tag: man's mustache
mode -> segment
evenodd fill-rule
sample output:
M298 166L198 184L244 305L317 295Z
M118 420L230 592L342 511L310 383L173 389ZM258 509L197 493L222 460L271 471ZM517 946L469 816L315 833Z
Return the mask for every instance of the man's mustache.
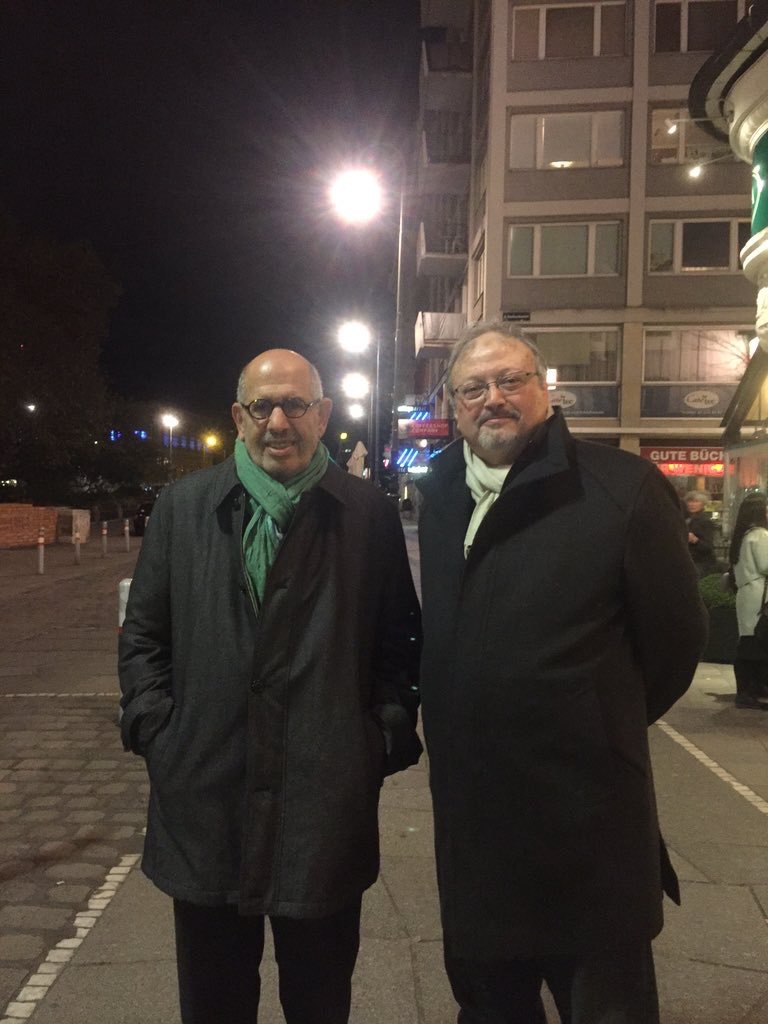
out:
M520 420L521 416L519 410L513 408L505 412L487 410L480 414L477 421L478 426L482 426L486 421L493 419L499 419L508 418L514 420Z

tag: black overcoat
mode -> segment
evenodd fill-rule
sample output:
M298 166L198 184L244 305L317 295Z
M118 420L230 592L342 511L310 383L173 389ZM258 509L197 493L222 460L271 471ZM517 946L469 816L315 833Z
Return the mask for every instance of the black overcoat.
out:
M420 746L414 730L417 701L415 686L420 642L419 612L397 512L379 490L331 465L320 482L303 495L268 576L262 608L257 616L245 576L242 553L244 493L230 458L218 467L190 475L163 491L153 510L132 582L120 646L123 744L146 758L151 786L143 871L170 896L204 905L236 904L246 913L319 918L344 907L375 881L378 870L378 795L384 771L399 770L418 759Z
M463 555L463 538L473 509L460 440L435 459L435 470L420 485L424 497L420 527L424 646L421 677L422 707L434 803L438 876L445 941L453 956L485 960L547 955L571 955L650 938L662 928L662 879L674 894L677 883L660 839L648 747L647 724L662 715L689 686L707 632L678 498L653 464L615 448L573 439L557 411L518 459L476 535L467 561Z

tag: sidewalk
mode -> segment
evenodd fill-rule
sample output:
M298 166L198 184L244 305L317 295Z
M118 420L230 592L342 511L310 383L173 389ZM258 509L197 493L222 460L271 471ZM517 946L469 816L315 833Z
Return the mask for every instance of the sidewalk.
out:
M665 903L666 928L655 944L663 1024L766 1024L768 1012L768 716L746 717L729 705L733 684L730 666L701 665L691 692L661 728L651 730L661 815L683 889L683 908ZM381 797L382 869L380 880L365 897L361 949L354 984L352 1024L454 1024L456 1009L443 973L426 766L421 765L387 781ZM34 1014L34 1024L173 1024L179 1021L176 999L170 904L136 869L131 872L102 917ZM262 970L264 985L262 1024L282 1024L274 967L268 947ZM697 748L709 748L711 762L721 769L721 776L673 738L687 722ZM734 772L739 772L741 791L726 780ZM549 1024L559 1019L549 1003Z
M733 706L733 675L731 667L702 664L690 692L651 733L660 815L684 894L681 910L665 902L666 928L655 944L663 1024L766 1024L768 1020L768 713L740 711ZM0 1024L142 1024L178 1024L170 901L151 886L134 864L140 836L135 832L122 848L116 841L112 860L101 860L107 881L71 908L71 938L47 941L37 969L8 1007L0 1004ZM382 875L364 899L362 942L354 983L352 1024L455 1024L456 1010L442 967L441 936L435 880L427 758L419 765L385 782L381 797ZM14 611L3 623L7 661L1 663L15 693L34 695L50 671L62 687L90 700L116 688L111 630L116 627L116 579L130 574L135 552L103 558L91 544L81 566L74 566L70 549L49 549L49 574L34 575L34 550L0 552L0 595ZM264 956L261 1024L283 1024L270 947ZM114 757L115 771L130 773L106 718L97 757ZM44 621L38 609L53 587L63 601L57 622ZM67 964L50 986L44 976L57 961ZM102 718L111 715L111 697L104 697ZM59 862L47 874L52 878L64 878ZM0 914L0 945L9 920ZM406 529L410 552L414 550L413 528ZM20 774L8 760L6 775ZM40 919L52 911L34 907ZM549 1004L550 1024L559 1020ZM100 761L81 771L93 773ZM105 741L115 748L105 755Z

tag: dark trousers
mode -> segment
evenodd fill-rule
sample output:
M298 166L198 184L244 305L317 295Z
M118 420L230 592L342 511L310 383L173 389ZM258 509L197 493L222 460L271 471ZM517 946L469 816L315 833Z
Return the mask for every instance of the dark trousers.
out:
M734 672L737 692L737 696L744 696L765 699L768 695L768 658L753 636L739 636L734 663Z
M264 947L264 916L240 916L234 907L204 907L174 899L177 966L182 1024L256 1024L260 994L259 968ZM323 919L270 918L279 975L279 996L287 1024L347 1024L350 1010L351 980L358 952L361 903L359 899L353 906Z
M551 957L485 962L453 959L446 951L446 969L459 1009L458 1024L546 1024L540 994L542 982L546 981L555 1001L562 1024L659 1024L659 1010L652 953L649 943L637 949L605 952L576 957Z

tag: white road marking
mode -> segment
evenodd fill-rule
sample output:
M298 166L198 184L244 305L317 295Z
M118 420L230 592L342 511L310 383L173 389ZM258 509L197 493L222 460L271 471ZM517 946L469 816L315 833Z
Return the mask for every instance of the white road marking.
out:
M656 724L663 732L733 789L736 793L744 798L762 813L768 815L768 802L747 786L740 782L688 739L663 720L659 720Z
M76 932L75 937L60 940L46 955L5 1009L5 1014L0 1024L17 1024L21 1020L29 1020L39 1004L45 997L63 969L94 926L123 882L141 858L139 854L121 856L119 864L109 869L101 886L94 891L89 898L87 910L76 914L73 922Z

